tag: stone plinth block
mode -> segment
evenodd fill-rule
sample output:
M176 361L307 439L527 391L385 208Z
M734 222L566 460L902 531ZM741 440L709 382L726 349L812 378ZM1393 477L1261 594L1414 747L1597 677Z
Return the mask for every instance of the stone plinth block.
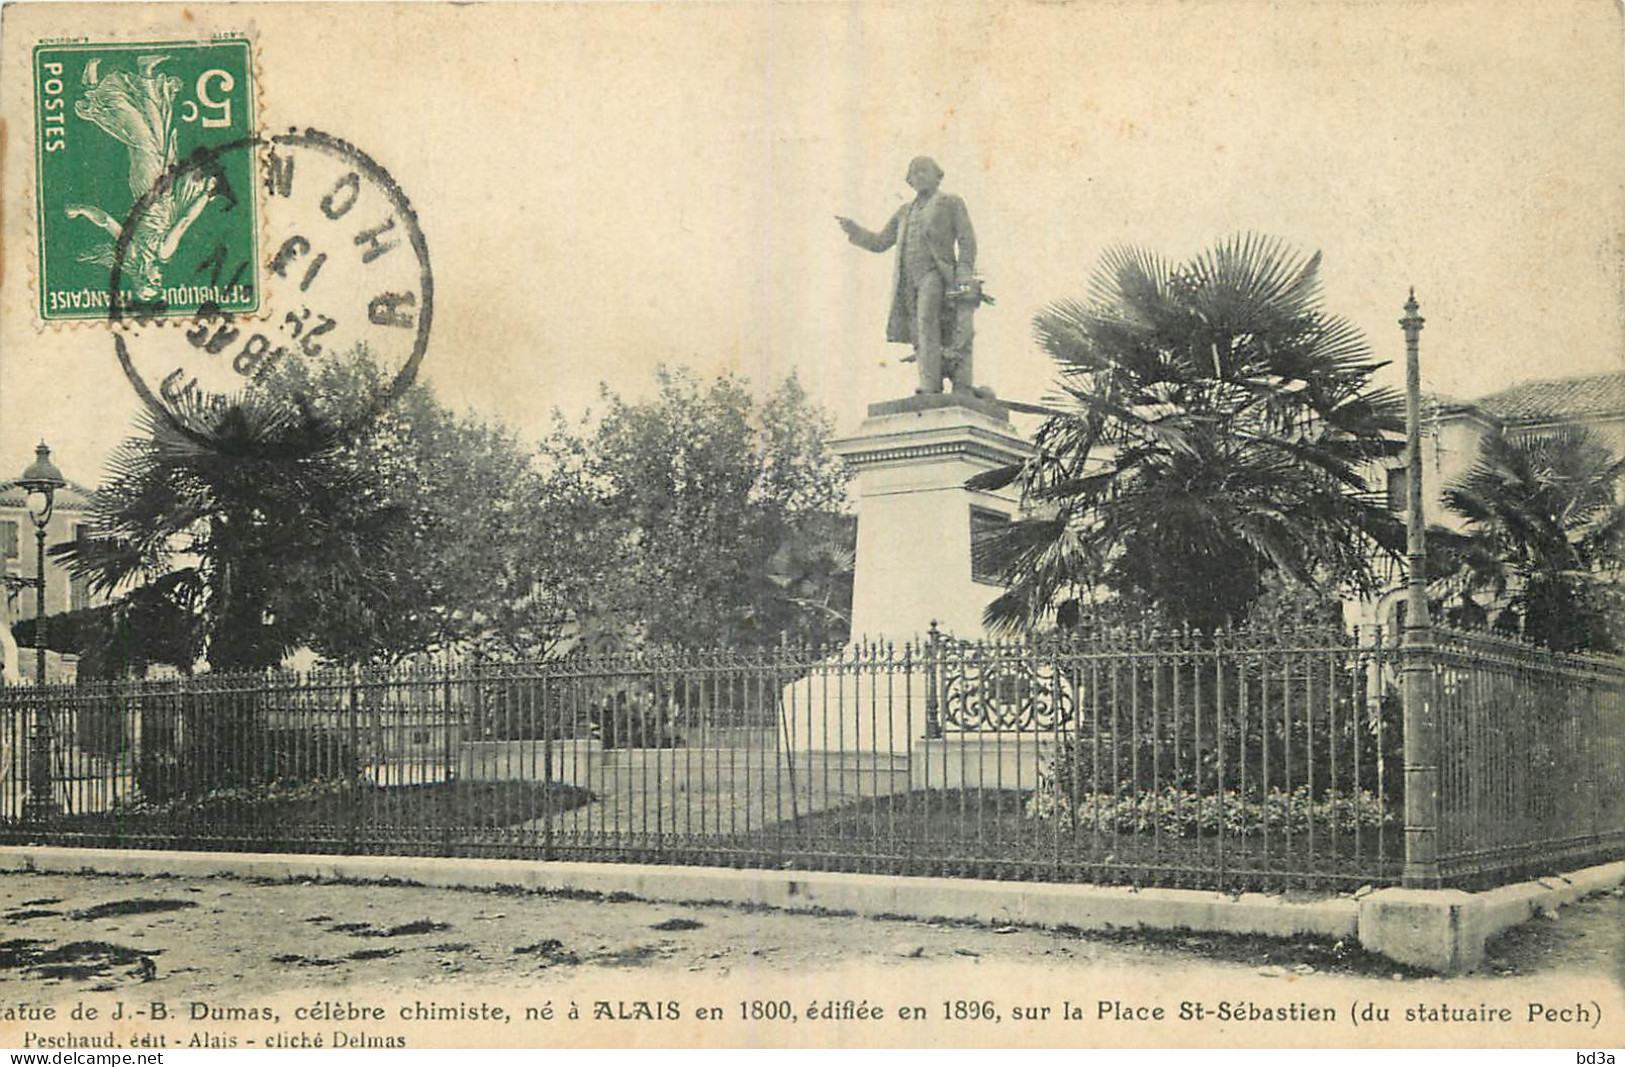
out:
M927 680L925 670L905 667L899 662L869 663L853 655L825 661L782 688L780 704L781 735L790 749L837 753L861 759L907 755L919 744L927 729Z
M1032 445L1011 426L1007 410L996 402L947 394L928 394L872 405L856 434L832 445L855 468L859 523L852 624L854 638L885 638L900 642L919 638L935 620L945 634L968 640L983 636L982 613L1003 587L972 575L972 529L991 529L1016 517L1018 502L1014 487L994 492L970 490L964 484L973 476L1024 460L1033 453Z

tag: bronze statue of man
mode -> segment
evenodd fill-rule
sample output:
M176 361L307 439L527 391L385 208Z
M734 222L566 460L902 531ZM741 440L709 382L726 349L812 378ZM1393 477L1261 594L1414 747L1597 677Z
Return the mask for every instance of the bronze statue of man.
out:
M916 192L914 200L899 209L880 232L869 231L847 217L836 217L851 243L877 254L898 246L892 303L887 328L888 342L911 343L919 374L918 393L942 393L945 376L953 385L955 393L991 398L991 390L973 386L973 314L979 304L993 301L982 293L975 271L976 243L968 212L961 197L938 190L944 173L932 158L921 156L911 161L905 180Z

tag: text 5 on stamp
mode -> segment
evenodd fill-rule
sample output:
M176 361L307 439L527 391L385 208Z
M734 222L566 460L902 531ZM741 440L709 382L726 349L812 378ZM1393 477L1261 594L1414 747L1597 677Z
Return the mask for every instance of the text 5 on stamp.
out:
M173 41L39 45L34 52L39 314L44 321L106 320L109 316L109 276L117 246L125 248L125 300L161 307L163 316L190 316L206 305L236 314L258 308L256 205L252 194L252 160L246 155L221 162L221 171L190 170L183 180L160 184L181 162L211 148L252 135L255 111L251 45L246 39L230 38L199 42Z

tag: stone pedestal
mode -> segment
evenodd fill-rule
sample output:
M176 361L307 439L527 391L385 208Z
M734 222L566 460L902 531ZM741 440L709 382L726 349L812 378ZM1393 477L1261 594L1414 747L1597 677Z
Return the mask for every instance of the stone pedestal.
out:
M975 639L985 636L982 613L1004 588L972 574L973 532L1015 519L1019 502L1016 490L973 491L964 486L972 476L1020 461L1032 453L1031 445L1014 431L1005 408L995 402L946 395L922 395L872 406L857 433L832 444L855 468L858 503L858 536L852 626L853 642L922 642L933 620L945 639ZM839 753L868 775L904 754L914 759L926 734L928 681L924 669L904 667L900 647L892 658L874 650L829 661L783 692L784 732L789 749Z
M1015 519L1019 502L1014 488L997 492L969 491L964 483L975 475L1023 460L1033 448L1011 425L1007 409L996 402L936 393L871 405L857 433L832 445L855 469L858 504L858 537L852 621L852 638L883 638L900 643L923 635L934 619L945 634L964 639L983 637L982 612L1003 591L1001 585L972 576L972 531Z

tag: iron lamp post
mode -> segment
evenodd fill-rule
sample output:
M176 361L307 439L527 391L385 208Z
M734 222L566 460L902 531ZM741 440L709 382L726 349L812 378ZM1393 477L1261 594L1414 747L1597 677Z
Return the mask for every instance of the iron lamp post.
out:
M52 785L53 722L44 691L48 626L46 619L45 554L46 531L53 513L55 492L68 484L51 460L49 447L42 441L36 449L36 458L15 482L26 494L27 509L36 531L36 575L34 581L36 596L35 631L36 661L36 697L28 760L29 776L29 795L24 807L24 818L30 821L45 819L56 814Z
M1399 322L1406 340L1407 506L1407 598L1403 642L1404 658L1402 671L1405 857L1402 881L1409 888L1436 888L1442 883L1438 855L1439 811L1438 723L1434 689L1433 640L1427 595L1427 563L1423 479L1419 353L1419 335L1424 323L1413 289L1404 307L1406 314Z

